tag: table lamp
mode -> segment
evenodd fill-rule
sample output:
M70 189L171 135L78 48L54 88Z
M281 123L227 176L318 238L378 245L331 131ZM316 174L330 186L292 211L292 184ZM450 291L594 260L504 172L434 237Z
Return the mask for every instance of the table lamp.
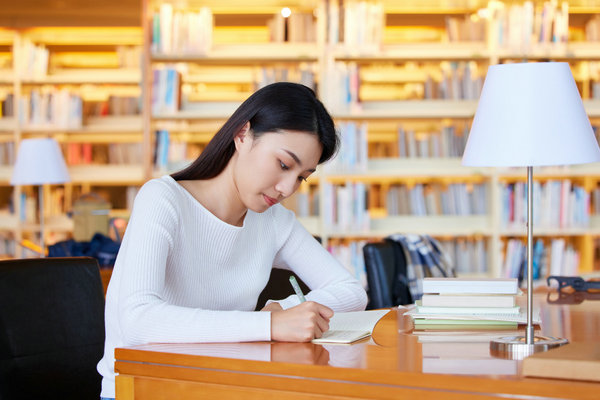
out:
M600 161L600 150L568 64L563 62L541 62L493 65L489 67L462 160L464 166L527 167L527 324L525 336L512 336L495 339L490 345L492 352L505 354L512 358L522 358L539 351L543 351L568 343L565 339L539 336L535 336L532 322L533 300L532 274L533 244L533 208L532 199L533 167L584 163Z
M43 184L58 184L70 181L70 179L64 159L58 144L54 139L48 138L34 138L32 139L25 139L20 142L17 156L11 180L11 185L38 185L39 202L38 207L40 226L40 244L42 256L45 256L44 209L43 202Z

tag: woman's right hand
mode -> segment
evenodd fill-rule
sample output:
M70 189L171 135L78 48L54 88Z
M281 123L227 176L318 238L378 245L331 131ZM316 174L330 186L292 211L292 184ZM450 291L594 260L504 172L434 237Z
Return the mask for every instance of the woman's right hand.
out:
M315 338L320 338L329 328L329 321L333 314L333 310L316 302L308 301L289 309L280 311L271 311L271 339L275 341L302 342L308 342Z

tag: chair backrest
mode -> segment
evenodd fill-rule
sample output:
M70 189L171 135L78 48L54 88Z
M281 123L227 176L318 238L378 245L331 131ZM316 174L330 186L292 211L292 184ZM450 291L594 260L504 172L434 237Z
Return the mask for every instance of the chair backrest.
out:
M258 311L263 308L265 304L269 299L276 300L281 300L295 293L289 281L289 276L294 275L298 283L304 294L306 294L309 290L308 286L296 275L290 271L276 268L273 268L271 272L270 278L266 286L261 293L257 302L256 309Z
M395 306L402 304L409 304L413 303L406 278L407 274L407 266L405 257L402 248L392 241L386 240L381 242L368 243L363 248L363 252L367 277L369 302L366 309L372 309L385 308Z
M104 295L97 260L87 257L11 260L0 261L0 399L99 399L101 378L95 368L103 354L104 338Z

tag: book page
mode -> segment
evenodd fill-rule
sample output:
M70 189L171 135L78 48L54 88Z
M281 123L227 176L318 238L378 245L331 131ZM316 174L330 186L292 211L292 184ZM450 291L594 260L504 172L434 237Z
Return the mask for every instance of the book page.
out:
M312 343L350 343L370 335L378 321L390 311L388 310L371 310L367 311L363 311L335 313L330 322L330 327L329 331L325 332L322 338L317 339L313 339Z

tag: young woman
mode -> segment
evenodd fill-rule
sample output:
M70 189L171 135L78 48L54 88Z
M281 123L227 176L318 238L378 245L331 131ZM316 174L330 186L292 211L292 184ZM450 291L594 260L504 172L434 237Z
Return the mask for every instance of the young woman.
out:
M338 143L333 121L313 91L302 85L290 83L276 83L258 90L239 107L192 164L180 172L147 182L137 195L107 293L105 353L97 368L103 376L102 397L115 397L114 348L152 342L308 341L322 336L334 311L363 310L368 299L361 286L299 223L292 212L277 203L292 195L317 166L335 155ZM259 312L253 311L274 266L294 271L311 289L302 304L296 295L269 303Z

